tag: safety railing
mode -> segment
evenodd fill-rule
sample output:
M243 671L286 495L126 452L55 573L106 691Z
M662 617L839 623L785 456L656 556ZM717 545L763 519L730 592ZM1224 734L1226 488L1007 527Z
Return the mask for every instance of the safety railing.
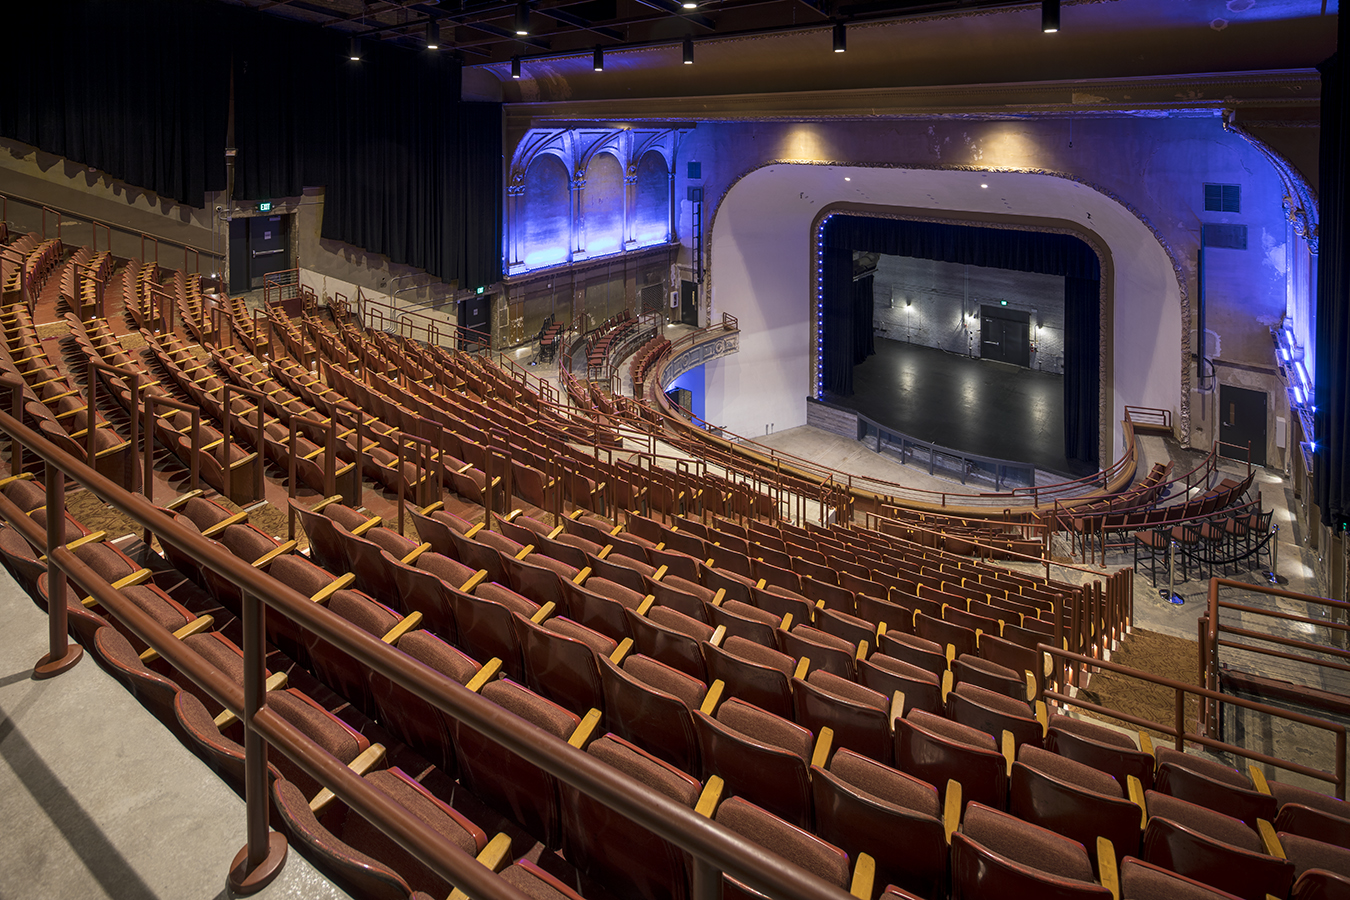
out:
M355 316L360 326L401 336L435 345L467 352L491 350L492 342L491 334L453 323L447 319L430 316L416 310L400 309L392 302L383 302L358 287L355 305Z
M1085 675L1095 672L1109 672L1174 691L1174 716L1171 722L1163 723L1109 708L1085 699L1082 695L1064 690L1047 690L1044 695L1045 701L1063 707L1074 707L1096 715L1128 723L1137 728L1150 729L1171 738L1177 750L1182 751L1189 742L1212 751L1236 756L1332 784L1337 797L1343 800L1346 794L1346 727L1342 724L1220 692L1211 688L1183 682L1147 673L1092 656L1066 651L1049 644L1039 644L1037 650L1060 662L1057 668L1066 671L1068 682L1081 686ZM1206 719L1205 709L1222 703L1234 705L1260 715L1281 719L1328 733L1334 740L1332 770L1325 770L1260 752L1212 737ZM1199 698L1201 713L1194 730L1190 730L1186 721L1185 703L1188 696Z
M884 451L898 455L902 464L909 465L926 455L928 475L955 475L963 486L970 481L986 480L992 482L995 491L1002 491L1006 484L1015 488L1036 486L1036 465L965 452L907 435L860 414L856 417L865 424L860 439L874 439L874 451L880 454Z

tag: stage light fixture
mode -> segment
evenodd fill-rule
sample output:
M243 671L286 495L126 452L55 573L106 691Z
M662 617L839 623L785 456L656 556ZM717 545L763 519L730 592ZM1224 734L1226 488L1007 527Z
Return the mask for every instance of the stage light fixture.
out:
M1060 0L1042 0L1042 29L1044 33L1058 33L1060 26Z
M604 70L604 61L603 48L597 44L593 51L593 70L599 72Z
M361 41L354 37L349 39L349 59L352 61L360 61L362 57L361 54Z
M690 66L694 60L694 46L692 36L686 35L683 40L683 63Z
M428 21L426 25L426 48L429 50L439 50L438 28L434 21Z
M511 58L511 75L513 79L520 79L522 75L522 70L520 57L516 56Z
M836 53L842 53L846 51L846 26L842 23L836 23L833 28L833 51Z
M698 5L696 0L683 0L682 4L682 8L686 10L696 10Z
M517 7L515 21L515 33L519 36L525 36L530 33L529 26L529 19L530 15L528 3L524 0L519 0Z

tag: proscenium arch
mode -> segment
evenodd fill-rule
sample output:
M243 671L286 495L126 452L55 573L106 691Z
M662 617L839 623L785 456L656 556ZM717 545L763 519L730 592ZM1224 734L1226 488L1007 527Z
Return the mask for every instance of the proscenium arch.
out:
M705 371L707 420L749 437L803 424L815 374L816 233L820 219L830 212L914 217L927 220L1072 233L1090 243L1103 261L1102 361L1099 457L1104 467L1119 455L1119 426L1126 405L1165 408L1178 415L1184 440L1189 429L1188 302L1178 263L1139 213L1098 188L1055 173L1013 171L854 166L832 163L786 161L765 164L736 179L720 198L713 216L708 246L712 315L728 311L741 321L740 353L708 364Z

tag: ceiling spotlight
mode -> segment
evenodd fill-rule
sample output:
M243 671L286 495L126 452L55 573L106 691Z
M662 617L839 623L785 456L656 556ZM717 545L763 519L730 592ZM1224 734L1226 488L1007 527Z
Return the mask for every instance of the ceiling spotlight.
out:
M692 36L686 35L683 40L683 62L686 66L692 64L694 59L694 46Z
M988 188L988 184L986 183L982 183L981 186L982 189L986 189Z
M520 79L522 70L520 57L516 56L511 58L511 75L513 79Z
M361 43L358 38L352 37L349 41L349 59L353 61L361 61Z
M1042 29L1044 33L1055 33L1059 31L1060 25L1060 0L1042 0Z
M844 23L836 23L833 28L833 51L836 53L842 53L846 51L846 29Z
M429 20L426 25L426 48L429 50L438 50L439 46L438 27L434 21Z
M686 10L692 10L697 9L698 4L696 0L683 0L682 4L682 8Z
M604 70L604 63L603 48L597 44L593 51L593 70L599 72Z
M530 15L528 3L524 0L519 0L517 6L515 26L515 33L519 36L524 36L529 34L529 17Z

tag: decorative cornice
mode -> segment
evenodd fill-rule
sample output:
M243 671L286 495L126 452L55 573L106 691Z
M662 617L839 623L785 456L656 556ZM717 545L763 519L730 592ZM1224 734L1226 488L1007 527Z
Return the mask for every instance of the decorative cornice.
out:
M1284 188L1283 207L1295 233L1306 241L1311 253L1317 255L1319 246L1319 207L1316 193L1301 172L1282 154L1246 129L1255 123L1238 124L1230 113L1225 114L1223 121L1224 129L1239 136L1265 157L1278 174Z

